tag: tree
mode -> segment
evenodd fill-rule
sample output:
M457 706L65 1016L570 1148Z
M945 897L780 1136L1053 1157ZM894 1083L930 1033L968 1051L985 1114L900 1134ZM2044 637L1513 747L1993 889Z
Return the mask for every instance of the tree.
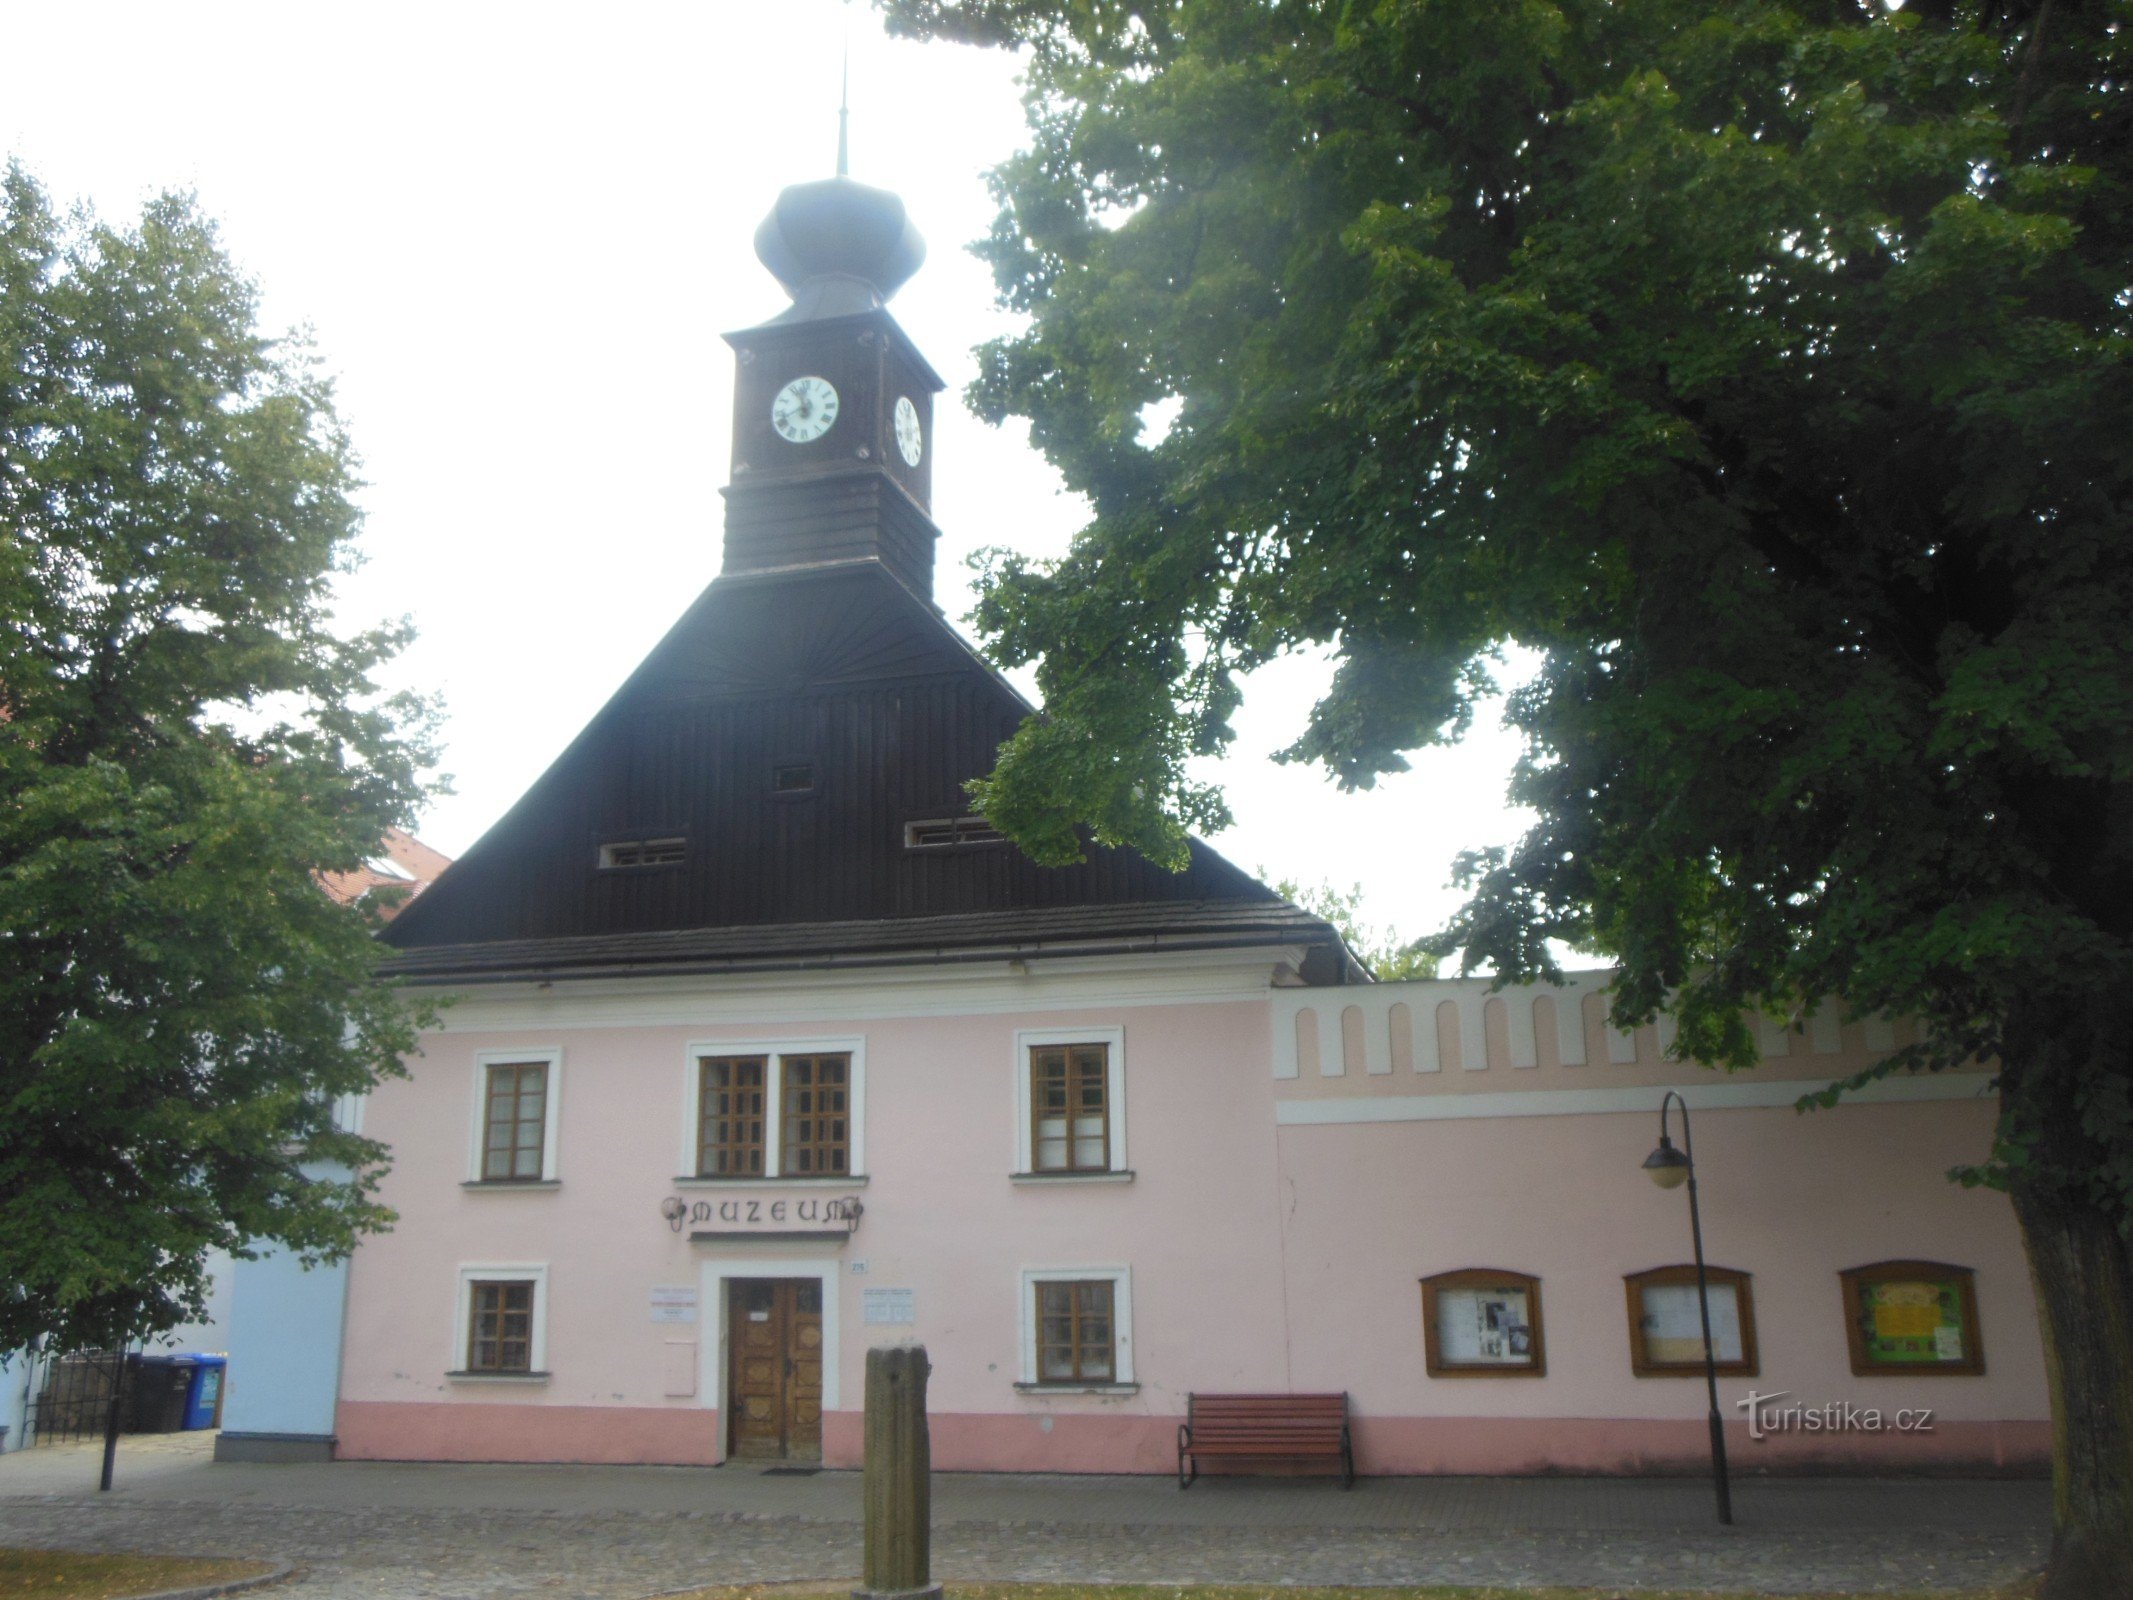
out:
M202 1315L206 1254L272 1239L312 1260L339 1255L390 1218L373 1197L384 1149L334 1128L331 1103L394 1071L415 1035L403 1000L373 982L372 914L330 901L316 879L374 856L386 826L408 821L429 756L424 706L376 692L371 674L404 643L405 627L337 637L330 614L332 575L348 567L358 521L352 449L302 343L266 339L255 328L256 298L188 197L163 196L126 232L81 213L61 221L33 179L11 165L0 188L0 1283L0 1343L117 1344Z
M981 249L1028 330L986 348L974 400L990 416L1020 415L1095 518L1057 566L993 557L977 616L1000 660L1039 665L1046 708L1008 743L980 793L989 817L1046 861L1071 857L1085 833L1176 860L1185 829L1225 815L1185 763L1227 741L1239 671L1305 642L1335 641L1340 669L1289 753L1366 787L1411 748L1459 736L1499 643L1533 647L1543 666L1511 708L1528 746L1511 794L1540 820L1517 848L1465 861L1471 898L1446 940L1510 979L1550 975L1549 938L1617 959L1616 1022L1676 1008L1683 1053L1721 1066L1749 1059L1743 1007L1795 1012L1823 999L1921 1018L1926 1038L1887 1071L1996 1059L2001 1112L1993 1149L1961 1177L2008 1190L2035 1269L2053 1393L2057 1490L2049 1596L2125 1594L2133 1566L2133 557L2133 4L2118 0L1190 0L882 0L904 30L1028 46L1032 148L996 172L1001 218Z

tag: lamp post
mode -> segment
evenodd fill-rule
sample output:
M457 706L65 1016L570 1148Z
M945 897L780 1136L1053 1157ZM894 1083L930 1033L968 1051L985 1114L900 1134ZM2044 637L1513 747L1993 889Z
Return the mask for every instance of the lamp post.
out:
M1668 1090L1662 1100L1659 1144L1642 1165L1655 1184L1664 1189L1673 1189L1687 1181L1708 1397L1708 1423L1719 1523L1732 1524L1729 1480L1716 1378L1716 1362L1711 1331L1705 1264L1688 1108L1678 1092ZM1684 1147L1677 1151L1667 1133L1667 1116L1669 1103L1680 1107Z

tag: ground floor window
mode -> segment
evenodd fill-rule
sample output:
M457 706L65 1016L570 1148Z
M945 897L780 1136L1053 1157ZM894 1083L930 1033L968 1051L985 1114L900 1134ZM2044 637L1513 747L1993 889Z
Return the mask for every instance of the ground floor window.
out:
M1130 1279L1125 1268L1061 1268L1023 1273L1023 1318L1022 1387L1034 1389L1116 1386L1133 1383L1130 1326Z
M546 1266L538 1264L495 1264L460 1268L453 1375L464 1377L545 1377L545 1332Z

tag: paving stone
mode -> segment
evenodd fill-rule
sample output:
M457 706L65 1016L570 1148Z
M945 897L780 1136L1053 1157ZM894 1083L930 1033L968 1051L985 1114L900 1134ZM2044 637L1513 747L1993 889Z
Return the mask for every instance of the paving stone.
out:
M2006 1582L2040 1565L2045 1550L2049 1492L2040 1482L1787 1479L1739 1483L1734 1528L1715 1525L1708 1485L1692 1480L1556 1479L1365 1479L1349 1494L1328 1483L1207 1479L1183 1494L1168 1479L944 1474L935 1485L935 1571L944 1577L1178 1583L1572 1585L1813 1591L1964 1588ZM770 1478L747 1468L693 1469L346 1464L266 1467L211 1463L204 1434L124 1442L117 1490L95 1494L95 1450L65 1446L0 1457L0 1543L80 1549L286 1557L305 1571L274 1593L298 1600L547 1600L567 1596L627 1600L702 1584L839 1578L858 1572L861 1539L857 1474Z

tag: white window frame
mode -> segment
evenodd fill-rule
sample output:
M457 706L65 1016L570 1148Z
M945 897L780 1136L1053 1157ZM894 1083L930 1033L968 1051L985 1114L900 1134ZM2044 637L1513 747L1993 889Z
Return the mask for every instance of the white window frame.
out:
M546 1334L549 1265L542 1263L471 1263L459 1265L457 1276L457 1296L453 1321L454 1345L446 1371L457 1381L494 1382L542 1382L548 1377ZM532 1281L533 1297L529 1372L472 1372L467 1369L471 1323L471 1288L479 1282Z
M1132 1292L1130 1267L1125 1265L1022 1268L1019 1275L1019 1300L1018 1323L1020 1344L1018 1389L1033 1393L1109 1392L1137 1388L1132 1336ZM1109 1281L1113 1291L1114 1377L1108 1382L1043 1382L1038 1373L1038 1334L1035 1310L1035 1289L1041 1283L1064 1281ZM1080 1039L1054 1042L1089 1042Z
M1015 1154L1014 1177L1034 1182L1058 1183L1115 1181L1132 1173L1127 1158L1126 1078L1126 1040L1123 1026L1070 1028L1018 1029L1014 1035ZM1107 1046L1107 1106L1109 1118L1109 1165L1104 1171L1047 1171L1039 1174L1034 1166L1030 1052L1035 1047L1097 1043Z
M677 1182L683 1185L730 1185L775 1182L801 1187L844 1187L863 1180L866 1174L865 1111L866 1057L864 1036L694 1041L686 1046L683 1065L683 1118ZM849 1174L785 1176L781 1173L784 1066L785 1057L845 1053L850 1059L848 1090ZM698 1176L697 1171L700 1153L702 1062L706 1057L741 1057L763 1056L767 1059L766 1080L765 1172L763 1176Z
M501 1189L534 1184L555 1184L558 1180L559 1107L564 1051L559 1047L537 1047L515 1050L484 1050L474 1056L468 1139L467 1182L470 1187ZM486 1124L489 1069L494 1066L524 1064L542 1062L547 1068L544 1110L541 1171L538 1179L490 1180L483 1175L483 1137Z

